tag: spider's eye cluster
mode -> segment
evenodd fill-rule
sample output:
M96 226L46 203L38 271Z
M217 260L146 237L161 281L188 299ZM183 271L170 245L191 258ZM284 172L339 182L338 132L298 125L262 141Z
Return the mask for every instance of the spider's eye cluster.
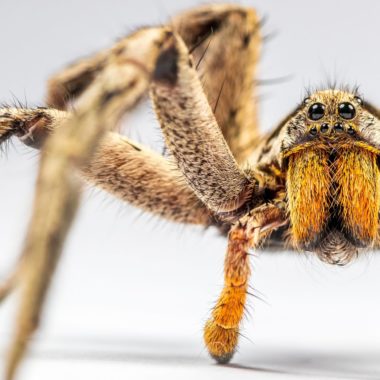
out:
M356 111L355 107L352 103L348 102L343 102L338 105L338 113L340 117L346 120L350 120L354 119L356 115ZM308 112L308 118L313 121L317 121L321 119L325 116L325 110L326 108L324 104L317 102L318 103L314 103L309 107Z
M356 111L354 106L350 103L349 102L339 103L338 110L339 116L340 116L344 119L349 120L353 119L356 115Z
M323 118L325 114L325 105L324 105L321 103L314 103L309 107L308 114L308 118L311 120L315 121L319 120Z

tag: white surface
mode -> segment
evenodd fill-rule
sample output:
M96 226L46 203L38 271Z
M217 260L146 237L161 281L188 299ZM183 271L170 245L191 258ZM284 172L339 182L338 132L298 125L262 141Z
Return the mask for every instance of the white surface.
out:
M194 242L192 234L184 233L178 243L178 236L167 237L166 250L145 252L144 257L127 253L123 246L112 241L120 232L120 228L112 231L105 224L106 220L100 223L112 242L102 246L102 231L96 229L91 243L86 244L65 257L51 293L42 331L37 338L30 357L23 369L20 379L69 379L120 379L126 376L135 379L179 378L190 379L195 377L230 379L234 378L291 379L305 378L380 379L379 285L380 257L367 257L346 269L330 268L303 256L267 254L253 260L254 271L252 284L265 295L257 292L267 303L254 298L250 300L250 317L245 321L240 348L230 368L215 366L207 356L202 343L202 325L221 285L223 241L207 234L200 241ZM3 339L8 335L7 325L13 313L13 303L10 299L2 310L1 327ZM150 236L150 242L142 242L141 247L154 246L158 241ZM127 228L133 237L136 228L144 227L139 224ZM128 246L131 239L126 236L124 247ZM99 243L99 249L92 248Z
M105 195L90 191L84 197L85 201L71 234L51 292L40 332L36 337L31 353L18 377L23 380L68 379L244 379L380 379L380 256L366 256L347 268L332 268L304 255L267 254L254 259L252 285L263 293L267 303L251 298L251 316L245 322L240 348L230 367L215 366L207 356L202 344L202 327L222 285L222 270L225 241L212 230L204 232L194 228L172 225L149 216L140 216L139 212ZM379 58L378 45L380 3L369 0L362 1L322 0L315 2L294 0L258 1L249 3L270 17L264 32L278 31L278 36L266 46L259 77L268 78L293 74L293 80L277 86L260 88L263 95L261 118L264 129L272 126L300 101L305 86L318 84L330 76L352 84L360 84L362 93L375 104L379 104ZM0 100L11 100L11 92L19 99L27 98L31 104L41 103L46 78L65 63L109 44L113 38L137 25L162 22L176 10L195 4L199 1L140 0L136 3L125 0L92 1L0 0L2 42L0 66ZM36 153L16 144L16 149L10 149L8 159L0 159L0 207L1 275L9 270L21 247L31 204L37 159ZM133 136L141 135L150 145L158 140L158 131L152 127L153 115L143 107L138 115L129 121L140 129ZM9 338L17 300L14 296L0 308L0 347L4 349Z

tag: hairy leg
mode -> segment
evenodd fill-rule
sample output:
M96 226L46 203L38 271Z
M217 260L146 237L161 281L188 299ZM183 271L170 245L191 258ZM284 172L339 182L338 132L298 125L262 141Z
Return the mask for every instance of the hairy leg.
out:
M254 91L255 73L261 45L260 26L257 15L253 9L232 5L225 5L221 4L201 7L177 16L171 21L171 25L180 35L193 55L199 76L201 77L202 85L211 107L215 112L216 119L229 146L238 163L243 164L252 151L253 147L258 141L259 134L257 118L257 104ZM107 65L110 59L118 55L125 47L128 42L128 36L117 42L114 46L91 56L80 60L53 76L48 82L47 103L52 107L59 109L65 109L70 101L74 101L83 94L86 89Z
M116 62L125 59L128 55L127 59L132 61L142 69L149 75L149 69L144 62L139 61L137 57L141 54L141 47L133 43L133 41L138 41L140 36L150 30L156 30L160 28L143 28L121 39L112 46L85 58L80 59L51 77L48 81L47 85L46 104L50 107L60 110L66 110L72 102L77 102L93 83L97 77L103 72L105 68L111 66ZM157 41L154 50L160 47L161 41ZM168 32L170 28L164 28ZM148 53L144 50L144 54ZM153 60L149 63L152 64Z
M215 213L234 211L251 199L258 197L255 179L249 177L240 169L231 152L223 136L204 93L191 58L185 45L178 35L173 34L172 38L167 40L162 52L158 58L151 88L151 94L156 112L164 135L166 144L176 160L188 183L198 197Z
M189 187L173 161L166 159L160 155L117 134L109 132L101 141L92 158L80 171L81 177L91 185L96 185L120 199L153 214L174 222L196 224L207 226L214 222L210 212ZM41 147L51 132L60 128L68 117L67 113L49 109L7 109L7 115L8 125L16 125L15 121L23 124L23 131L18 128L8 130L20 138L27 145L37 148ZM24 260L22 256L15 269L0 285L0 303L15 289L19 279ZM3 120L0 109L0 125Z
M25 351L27 339L37 326L40 313L49 283L61 252L64 240L74 216L78 200L79 186L72 173L75 167L84 167L89 161L106 130L115 125L123 113L134 107L144 94L153 75L152 95L167 143L188 184L197 196L214 212L235 210L253 196L257 183L248 178L238 167L224 139L203 91L185 45L178 36L165 28L142 30L132 35L123 49L111 57L107 65L78 100L75 114L67 119L64 127L59 129L44 144L33 213L23 254L26 260L21 278L22 291L21 302L14 340L8 357L6 379L12 379L18 364ZM1 126L0 133L5 137L9 132L9 127ZM40 120L31 120L36 132L40 124Z
M206 226L212 222L211 214L204 204L199 200L187 184L185 180L173 161L166 159L158 154L119 135L110 133L103 141L90 163L83 168L82 172L85 179L135 206L169 220L181 223L199 224Z
M211 214L204 204L199 200L189 186L173 160L164 158L159 154L116 133L108 132L104 136L90 161L80 168L80 176L91 185L95 185L107 191L120 199L144 210L174 222L197 224L208 226L211 222ZM69 112L52 109L20 109L10 108L0 110L0 124L10 135L14 135L27 145L37 148L41 147L50 134L62 127L70 116ZM16 125L22 124L22 129ZM6 112L7 117L3 117Z
M225 262L224 287L210 318L205 325L204 334L205 343L210 355L220 363L227 363L232 357L237 347L239 335L239 326L244 315L250 274L249 255L249 249L258 247L274 228L275 229L283 223L283 214L281 210L272 205L265 205L244 216L230 229L228 247Z
M256 12L252 9L234 5L216 4L197 8L173 18L172 24L190 49L197 45L193 53L194 59L198 66L197 70L207 97L214 112L216 119L231 150L239 164L244 163L252 151L254 145L258 143L259 133L257 115L257 102L255 96L255 71L259 57L261 45L260 25Z
M141 31L132 36L126 49L117 56L110 66L104 69L91 86L81 98L75 114L45 142L41 158L33 211L22 256L26 259L20 278L21 294L19 311L16 323L14 337L8 355L5 371L5 380L11 380L25 351L29 336L36 329L48 286L59 258L65 238L75 214L79 198L79 183L73 175L73 168L85 165L91 157L105 132L117 123L121 115L133 108L145 92L149 82L149 73L154 67L161 45L167 37L167 31L163 29L152 29Z
M51 78L49 80L47 84L48 92L46 98L47 105L61 110L65 110L68 104L80 96L95 79L98 74L103 70L106 64L109 53L107 49L106 51L102 51L95 55L81 60L80 61L68 66L64 71L58 73Z
M216 214L229 210L236 211L248 201L251 205L264 203L259 190L258 181L254 178L248 178L238 167L229 150L205 96L192 62L188 60L188 52L181 39L174 35L172 40L168 39L158 59L151 89L151 93L156 111L168 146L192 189ZM229 242L225 264L225 287L212 315L205 328L205 341L211 355L221 362L226 362L232 357L238 341L239 325L243 316L249 275L248 249L257 247L270 232L285 223L285 217L282 208L272 205L264 205L251 212L238 221L229 234Z

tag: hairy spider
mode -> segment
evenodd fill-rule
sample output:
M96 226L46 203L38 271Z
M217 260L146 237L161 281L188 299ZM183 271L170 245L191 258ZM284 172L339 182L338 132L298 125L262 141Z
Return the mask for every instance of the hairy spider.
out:
M26 145L42 149L33 213L19 267L2 288L0 297L5 297L15 285L21 287L21 303L14 337L8 356L6 378L11 380L26 348L27 339L37 326L45 295L78 204L81 179L85 180L136 206L172 221L218 227L228 232L224 287L204 331L204 339L211 356L221 363L228 363L237 348L240 323L244 314L250 270L248 253L251 248L279 246L315 252L324 262L342 265L349 262L364 248L378 245L380 194L378 158L380 151L380 112L349 90L326 89L311 94L268 135L259 134L256 105L252 98L254 91L253 75L260 51L260 23L254 10L230 5L210 5L179 15L166 27L143 28L120 40L111 48L79 61L49 80L46 107L32 109L9 107L0 108L0 143L16 135ZM118 134L110 132L124 114L132 110L149 91L171 157L166 158Z

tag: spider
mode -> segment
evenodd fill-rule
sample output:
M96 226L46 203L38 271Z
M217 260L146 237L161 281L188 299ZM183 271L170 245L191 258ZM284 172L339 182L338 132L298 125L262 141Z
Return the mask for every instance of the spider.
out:
M80 199L81 183L85 180L142 209L175 222L217 227L228 234L223 290L204 329L204 341L211 356L219 363L227 363L232 357L238 344L239 326L244 315L250 274L249 251L258 247L269 248L273 246L310 251L327 263L341 265L348 263L364 249L378 246L380 195L380 178L378 165L380 120L379 110L365 102L354 90L330 88L313 92L269 134L261 134L258 128L257 107L252 98L255 90L253 76L259 56L261 40L259 19L254 10L238 6L220 4L197 8L174 17L169 26L143 28L118 41L113 47L72 64L49 80L45 108L4 107L0 109L0 144L15 136L27 145L41 150L40 168L37 182L33 212L19 266L0 290L0 298L4 298L16 285L21 291L21 300L14 337L7 357L6 380L12 380L27 347L27 340L36 328L47 291ZM165 157L112 131L124 114L131 111L143 98L149 92L170 156Z

